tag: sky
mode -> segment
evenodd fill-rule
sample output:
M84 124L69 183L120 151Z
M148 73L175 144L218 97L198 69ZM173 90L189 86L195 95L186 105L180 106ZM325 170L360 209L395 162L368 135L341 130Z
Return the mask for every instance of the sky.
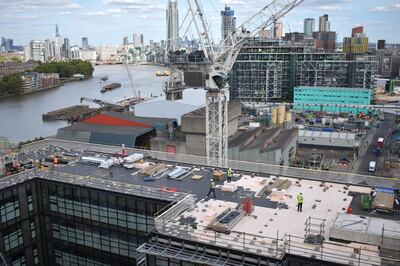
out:
M165 12L168 0L0 0L0 36L14 39L14 45L24 45L33 39L45 40L54 38L55 32L55 24L59 25L61 36L70 38L70 43L81 45L81 37L89 37L89 45L112 44L121 44L124 36L128 36L131 43L133 33L144 33L145 44L150 40L158 41L166 38L166 23ZM337 32L339 42L343 37L351 35L351 27L363 25L371 43L379 39L385 39L390 43L400 43L400 0L305 0L300 6L286 15L284 19L284 32L303 31L303 20L308 17L315 18L317 26L319 15L328 14L332 30ZM226 3L234 10L239 24L255 13L271 0L202 0L206 16L212 30L214 38L218 41L220 33L220 12ZM188 9L187 0L178 0L180 16L180 21L182 21ZM191 30L189 35L196 37L195 31Z

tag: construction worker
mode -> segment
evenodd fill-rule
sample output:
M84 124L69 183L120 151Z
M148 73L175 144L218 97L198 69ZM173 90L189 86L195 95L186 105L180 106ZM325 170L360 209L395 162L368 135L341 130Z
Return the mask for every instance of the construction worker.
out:
M230 183L232 180L233 172L231 168L228 168L227 173L227 181Z
M216 185L213 179L210 179L210 187L209 191L207 195L207 199L212 191L214 198L215 200L216 198L215 187Z
M301 192L299 192L301 193L297 195L297 205L298 209L297 210L298 212L302 212L303 198L303 196Z

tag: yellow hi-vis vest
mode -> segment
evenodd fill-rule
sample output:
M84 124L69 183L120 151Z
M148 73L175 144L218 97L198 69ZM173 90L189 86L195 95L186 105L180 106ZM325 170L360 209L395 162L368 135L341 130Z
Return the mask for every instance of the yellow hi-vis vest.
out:
M299 203L303 203L303 196L299 194L298 196L297 194L297 202Z
M232 176L232 170L229 168L227 172L228 177L229 176Z

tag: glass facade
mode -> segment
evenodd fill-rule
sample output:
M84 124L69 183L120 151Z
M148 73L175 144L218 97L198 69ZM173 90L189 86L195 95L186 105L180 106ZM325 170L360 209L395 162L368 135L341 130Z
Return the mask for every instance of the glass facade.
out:
M352 88L319 87L296 87L294 91L294 109L297 110L325 111L335 113L361 113L359 112L368 113L370 110L363 108L359 108L339 106L323 106L321 110L321 106L303 106L299 104L313 104L318 103L318 104L341 105L371 105L372 93L370 89Z
M10 265L91 265L95 266L112 265L136 265L136 248L146 240L146 235L154 229L154 214L166 206L171 202L152 199L143 198L85 187L81 187L35 179L0 191L0 207L1 217L0 250Z

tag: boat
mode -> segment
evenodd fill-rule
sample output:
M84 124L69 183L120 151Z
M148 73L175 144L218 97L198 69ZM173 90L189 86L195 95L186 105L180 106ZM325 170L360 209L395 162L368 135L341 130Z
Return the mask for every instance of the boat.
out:
M121 87L121 83L112 83L107 85L106 85L102 87L101 91L102 93L113 90L117 88Z

